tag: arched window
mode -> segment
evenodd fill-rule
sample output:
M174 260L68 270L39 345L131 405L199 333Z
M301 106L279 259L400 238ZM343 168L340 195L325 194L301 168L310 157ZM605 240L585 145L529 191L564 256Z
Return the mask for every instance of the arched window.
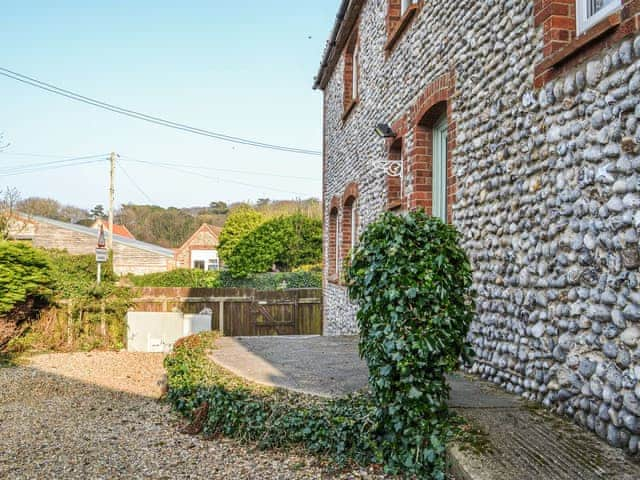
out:
M338 249L339 221L338 210L336 206L331 209L329 216L328 229L329 238L328 241L328 253L327 257L328 263L328 272L330 280L337 277L339 260Z
M398 174L387 172L387 209L392 211L402 209L402 177ZM394 141L389 150L388 159L390 161L403 161L404 156L403 151L403 141L401 137L394 140Z
M359 45L358 32L356 29L352 34L345 48L344 61L343 92L344 114L346 116L357 102L359 94L359 80L360 76L359 59Z
M343 208L342 229L342 258L348 258L351 249L356 245L358 236L357 221L357 205L356 198L350 195L345 201Z
M346 188L343 196L341 232L341 253L342 259L348 258L350 251L356 246L358 239L358 213L357 208L358 188L355 183L351 183Z
M446 222L450 219L449 212L450 205L449 192L450 181L449 177L450 169L448 141L449 137L448 131L447 108L446 102L440 102L427 111L418 124L415 132L416 142L421 144L421 150L416 149L411 167L412 173L412 194L415 198L412 207L424 207L428 214L439 218Z
M455 95L455 72L449 72L438 77L428 84L422 95L418 97L413 107L415 114L412 146L407 158L407 209L424 208L426 212L447 222L452 222L456 188L456 181L452 166L452 155L455 150L456 124L450 99Z
M446 115L444 115L436 122L431 131L433 148L432 159L432 215L447 223L448 217L448 135L448 124Z

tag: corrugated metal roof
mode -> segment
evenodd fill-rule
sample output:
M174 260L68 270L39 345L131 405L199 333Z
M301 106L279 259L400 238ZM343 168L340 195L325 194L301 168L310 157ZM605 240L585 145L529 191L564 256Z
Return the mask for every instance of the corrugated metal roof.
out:
M160 246L118 235L114 233L113 238L114 243L116 243L151 252L173 258L174 256L174 251ZM68 223L34 215L20 214L25 218L34 220L39 222L46 223L62 228L80 233L89 235L97 238L96 229L75 224Z

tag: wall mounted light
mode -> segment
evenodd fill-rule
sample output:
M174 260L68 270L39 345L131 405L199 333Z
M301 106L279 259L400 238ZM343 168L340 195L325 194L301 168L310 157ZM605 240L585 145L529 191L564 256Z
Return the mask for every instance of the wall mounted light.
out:
M393 131L389 125L384 123L379 123L375 128L375 132L379 137L384 138L394 138L398 135Z

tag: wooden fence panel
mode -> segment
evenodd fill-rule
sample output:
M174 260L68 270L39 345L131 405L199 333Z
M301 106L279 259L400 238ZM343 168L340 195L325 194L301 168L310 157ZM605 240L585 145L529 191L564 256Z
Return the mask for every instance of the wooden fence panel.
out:
M258 291L251 289L226 288L222 289L188 288L139 288L137 292L138 297L135 301L135 311L167 312L178 310L187 313L198 313L207 308L212 309L212 330L223 330L223 334L227 336L286 335L306 335L322 333L322 291L318 289L303 289L272 291Z

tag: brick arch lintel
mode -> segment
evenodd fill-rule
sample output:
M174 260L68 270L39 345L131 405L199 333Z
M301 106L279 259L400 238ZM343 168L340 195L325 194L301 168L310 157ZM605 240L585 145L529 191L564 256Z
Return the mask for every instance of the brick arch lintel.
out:
M448 109L451 109L451 100L455 92L455 71L452 70L438 77L428 84L423 92L414 104L411 110L411 114L412 124L414 128L422 123L428 116L432 110L441 104L446 103Z
M346 187L343 194L342 199L342 205L346 204L349 199L357 199L358 197L358 187L357 183L353 182L350 182Z
M447 117L449 134L448 138L448 162L447 169L448 185L447 189L448 205L448 220L452 221L452 207L455 200L456 180L453 174L452 159L456 144L456 125L453 115L453 98L455 94L455 70L451 70L436 78L426 86L424 91L417 99L410 111L411 124L413 129L413 140L410 152L408 152L407 173L410 179L410 192L406 199L406 206L411 210L422 207L430 214L432 206L432 165L430 132L435 123L444 113Z
M329 212L332 213L335 211L337 213L340 209L342 203L341 201L341 197L339 196L333 196L330 203L329 208Z

